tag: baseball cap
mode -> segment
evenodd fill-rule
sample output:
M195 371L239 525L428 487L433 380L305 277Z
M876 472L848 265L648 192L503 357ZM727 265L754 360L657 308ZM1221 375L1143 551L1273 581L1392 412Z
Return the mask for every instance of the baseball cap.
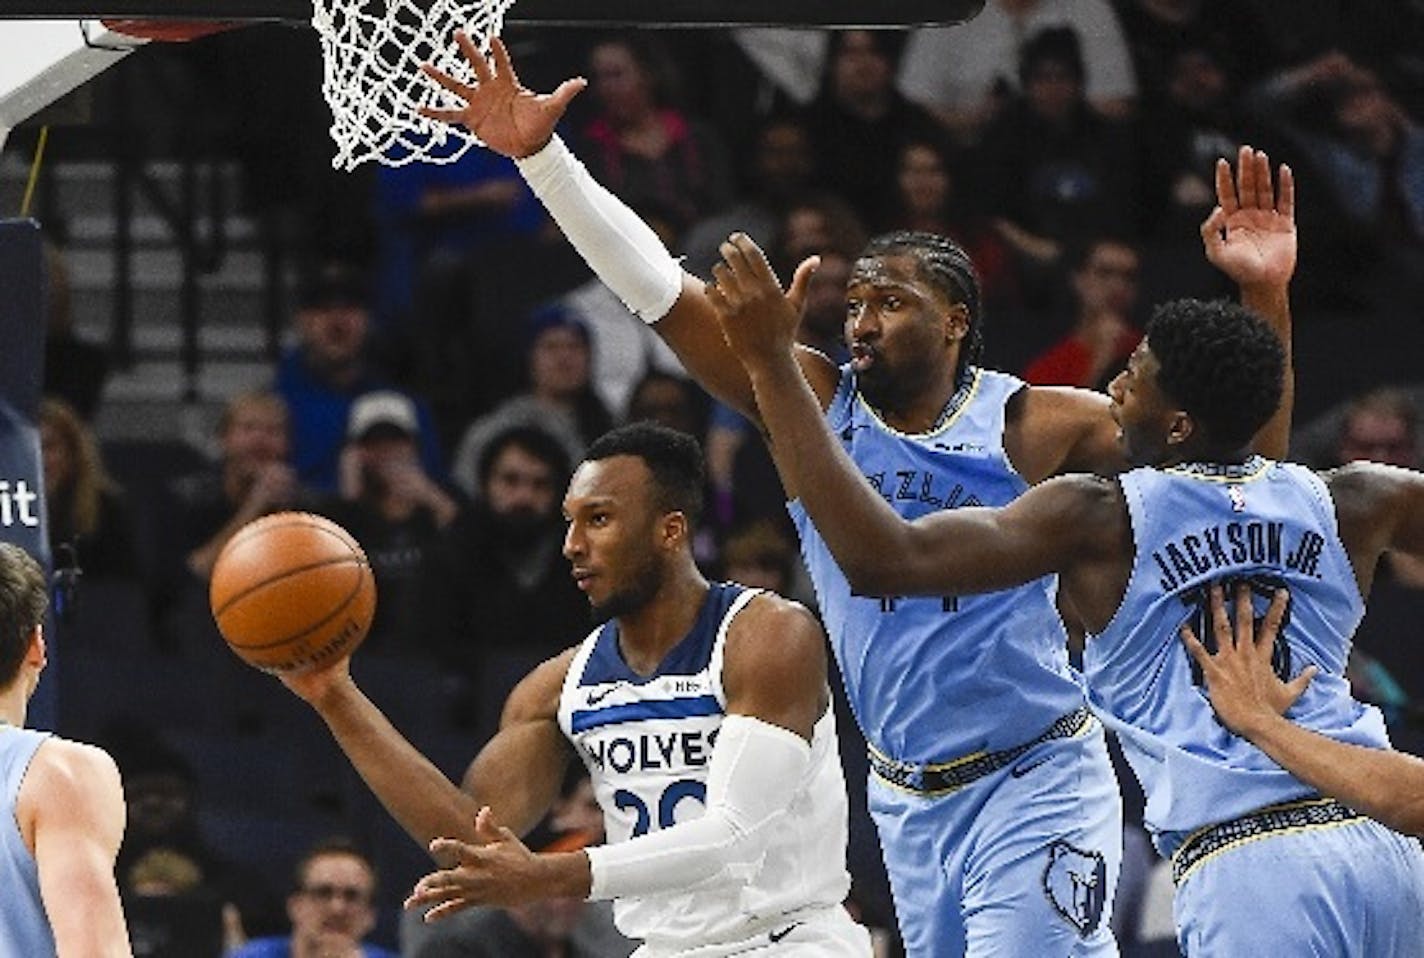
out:
M412 436L419 433L419 424L415 404L410 398L398 392L387 390L371 392L363 395L353 403L348 420L347 436L351 439L363 439L374 429L381 427L391 428Z
M297 289L297 306L301 309L317 309L334 306L366 306L370 298L369 285L364 275L352 265L338 261L328 261L308 270L300 279Z

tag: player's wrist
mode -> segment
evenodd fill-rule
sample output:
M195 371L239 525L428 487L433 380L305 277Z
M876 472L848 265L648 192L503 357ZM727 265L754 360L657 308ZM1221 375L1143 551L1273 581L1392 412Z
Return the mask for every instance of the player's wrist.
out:
M541 890L541 897L554 897L587 900L592 892L592 871L589 856L582 849L568 852L546 852L535 855L536 865L540 873L538 885Z

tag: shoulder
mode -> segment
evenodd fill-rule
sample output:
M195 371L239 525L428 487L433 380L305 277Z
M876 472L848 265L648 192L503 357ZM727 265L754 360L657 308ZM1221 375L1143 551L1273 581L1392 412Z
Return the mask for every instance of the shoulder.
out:
M504 716L505 721L533 721L557 718L560 698L564 682L579 646L573 646L538 665L519 682L510 694L505 705Z
M1329 491L1337 510L1343 517L1349 514L1371 514L1386 510L1411 495L1417 495L1424 483L1424 475L1406 468L1365 461L1356 461L1319 474Z
M96 788L111 786L117 789L120 781L117 767L110 754L96 746L54 736L44 742L37 751L31 763L27 779L44 786L47 797L57 795L80 795Z
M807 666L820 662L821 682L825 679L825 634L816 617L801 604L769 592L757 593L738 613L728 628L724 660L726 670L744 678L764 676L766 681L779 681L778 675L783 668L808 673Z
M1111 401L1106 394L1074 387L1026 386L1011 397L1006 409L1005 444L1016 467L1028 482L1037 482L1050 475L1068 470L1116 472L1124 466L1117 440L1117 427L1110 413Z

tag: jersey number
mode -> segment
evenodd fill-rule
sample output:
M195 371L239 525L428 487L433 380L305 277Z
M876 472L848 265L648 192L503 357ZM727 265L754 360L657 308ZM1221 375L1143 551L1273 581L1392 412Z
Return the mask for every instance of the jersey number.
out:
M658 829L669 828L676 824L675 813L679 802L686 798L693 798L705 805L706 797L705 782L683 779L674 781L665 788L657 802ZM639 795L625 789L619 789L613 795L614 804L621 810L635 812L636 820L631 837L641 836L650 830L651 820L649 807Z
M1229 577L1217 580L1225 599L1228 618L1234 622L1236 592L1239 585L1246 585L1250 591L1255 612L1253 630L1259 628L1266 607L1277 590L1285 587L1285 581L1267 574L1241 577ZM1213 627L1210 599L1210 584L1204 584L1182 595L1182 601L1192 608L1187 622L1210 654L1216 654L1218 647ZM1291 650L1286 638L1291 618L1291 603L1288 599L1272 652L1272 669L1282 681L1290 681L1292 661ZM1200 687L1204 686L1204 677L1200 667L1193 658L1190 663L1193 684Z

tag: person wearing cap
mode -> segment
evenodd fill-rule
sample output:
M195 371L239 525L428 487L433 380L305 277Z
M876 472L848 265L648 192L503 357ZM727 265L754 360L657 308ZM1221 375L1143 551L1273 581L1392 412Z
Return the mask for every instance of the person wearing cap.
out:
M390 633L404 649L433 642L444 618L436 609L434 582L444 581L444 552L440 545L443 532L461 514L461 501L426 470L419 453L423 428L415 401L399 391L384 389L367 392L352 403L346 428L346 442L339 461L337 499L328 511L364 545L381 595L371 639Z
M370 336L369 289L363 275L349 264L328 261L306 274L299 283L294 321L297 341L280 359L275 378L275 389L287 402L291 416L292 461L301 482L320 492L334 492L337 486L338 465L354 400L373 390L393 388L388 376L372 361L369 348ZM442 476L444 466L430 413L419 400L407 395L413 402L419 427L420 457L428 473Z

